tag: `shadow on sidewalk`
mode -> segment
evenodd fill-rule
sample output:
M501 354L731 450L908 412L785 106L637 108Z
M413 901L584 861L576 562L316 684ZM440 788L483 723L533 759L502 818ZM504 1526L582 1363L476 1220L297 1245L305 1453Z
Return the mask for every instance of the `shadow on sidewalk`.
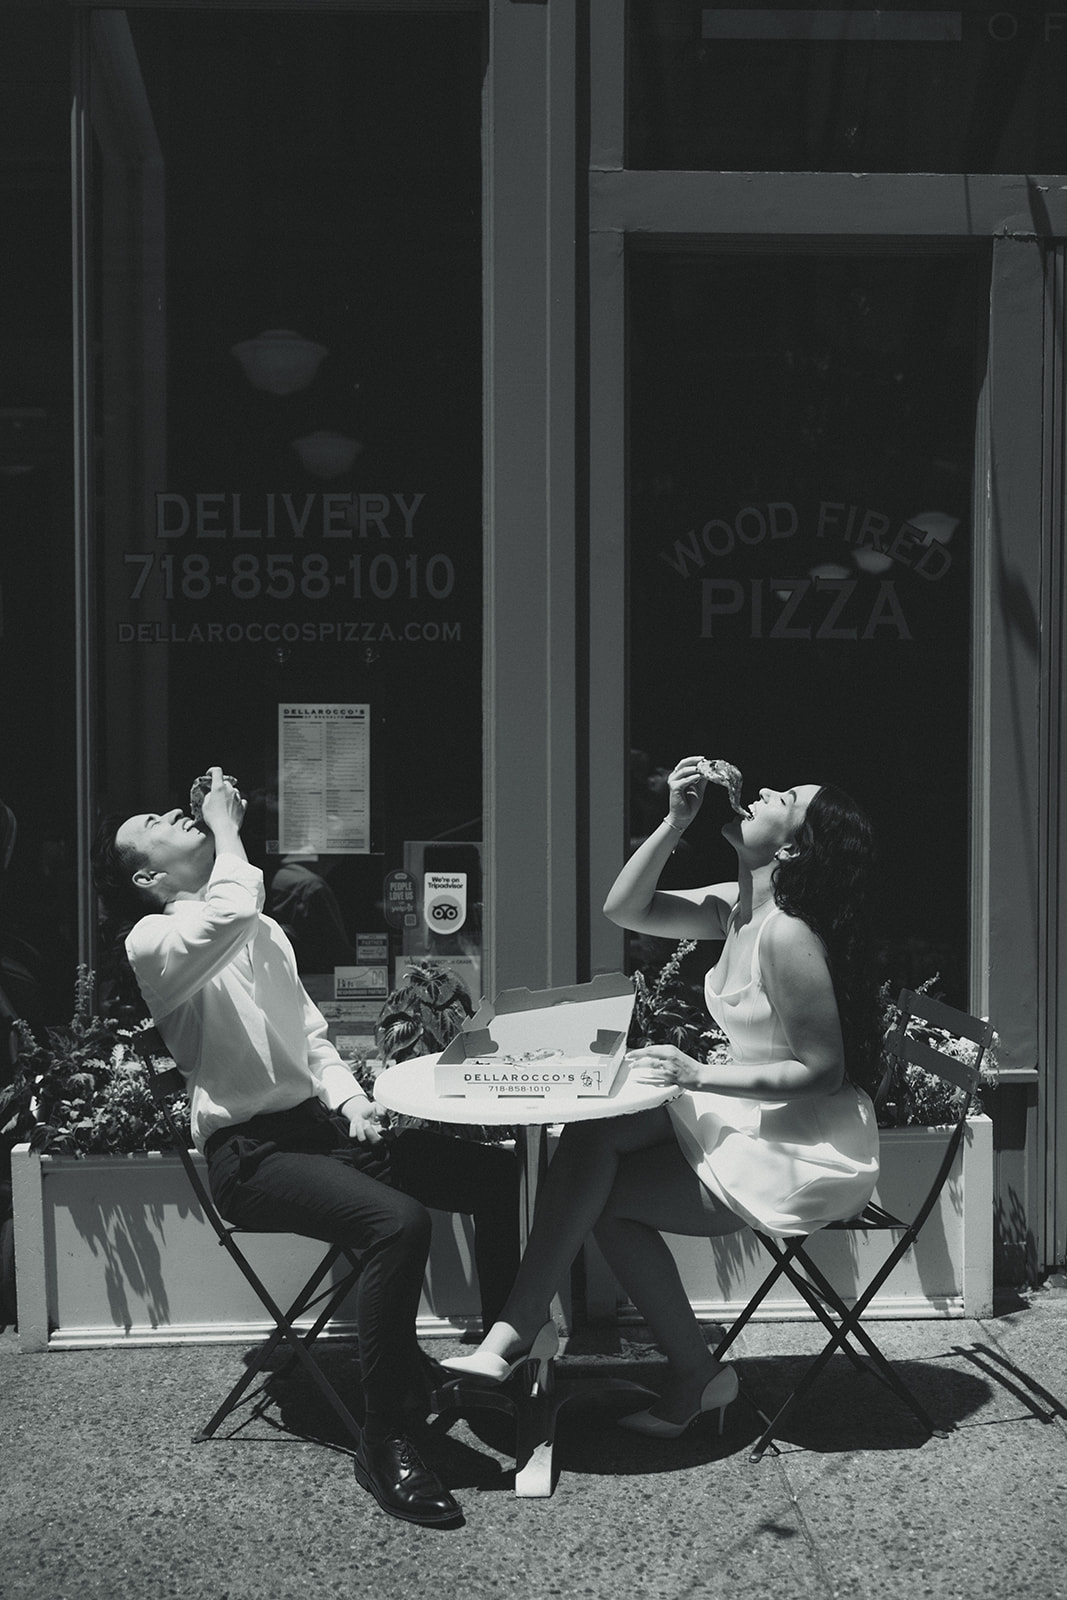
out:
M614 1426L616 1417L634 1406L631 1398L596 1393L597 1378L609 1375L656 1388L661 1361L561 1362L569 1377L589 1376L590 1400L579 1399L561 1412L557 1436L558 1467L565 1473L624 1476L672 1472L746 1452L762 1429L757 1408L772 1414L791 1391L811 1358L803 1355L748 1356L737 1363L743 1393L727 1412L721 1437L712 1418L698 1420L677 1440L658 1440L636 1436ZM789 1418L777 1440L780 1451L804 1450L822 1454L920 1449L929 1439L908 1408L875 1377L858 1372L846 1357L836 1354ZM1046 1390L989 1347L955 1348L952 1354L978 1370L973 1372L945 1365L945 1358L897 1360L894 1366L939 1426L949 1432L980 1412L999 1383L1043 1421L1067 1417L1067 1409ZM441 1416L420 1431L449 1487L508 1488L513 1480L514 1422L494 1411L469 1408ZM257 1404L227 1420L217 1442L311 1441L345 1454L351 1451L338 1421L305 1374L296 1369L289 1376L271 1375ZM354 1350L338 1344L318 1353L327 1375L358 1415L360 1402ZM190 1433L204 1419L190 1413Z
M991 1346L979 1344L969 1347L954 1346L952 1354L970 1362L1025 1406L1036 1419L1045 1423L1067 1419L1067 1406L1039 1382Z

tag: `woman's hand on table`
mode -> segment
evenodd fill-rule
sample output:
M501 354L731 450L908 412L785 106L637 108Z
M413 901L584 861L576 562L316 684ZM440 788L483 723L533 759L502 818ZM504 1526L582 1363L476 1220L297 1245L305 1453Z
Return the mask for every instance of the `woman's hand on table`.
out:
M672 1045L648 1045L637 1047L626 1053L625 1061L631 1075L636 1081L656 1086L693 1088L701 1086L702 1065Z

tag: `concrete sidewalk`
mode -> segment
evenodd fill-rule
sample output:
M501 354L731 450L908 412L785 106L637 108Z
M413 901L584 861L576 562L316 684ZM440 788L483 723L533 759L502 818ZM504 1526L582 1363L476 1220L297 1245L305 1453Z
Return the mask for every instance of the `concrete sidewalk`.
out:
M674 1443L643 1440L613 1427L611 1409L573 1404L560 1420L558 1487L550 1500L517 1499L511 1491L506 1421L487 1411L429 1429L437 1464L465 1510L465 1525L447 1532L413 1528L386 1517L356 1484L335 1428L301 1376L276 1384L278 1403L238 1432L198 1446L189 1439L240 1370L241 1346L177 1347L22 1355L11 1331L0 1335L0 1593L8 1600L76 1600L181 1596L183 1600L305 1600L366 1595L382 1600L567 1596L607 1600L717 1596L831 1597L1067 1600L1067 1289L1046 1287L986 1321L879 1323L871 1330L936 1419L954 1427L946 1437L926 1438L892 1396L838 1355L792 1419L780 1456L749 1462L756 1417L743 1399L728 1410L723 1437L696 1428ZM745 1387L766 1409L785 1393L802 1355L822 1345L810 1323L754 1325L734 1348ZM659 1357L637 1328L586 1333L571 1342L559 1376L611 1373L655 1385ZM334 1344L326 1364L343 1385L347 1351ZM289 1427L322 1432L333 1445L295 1436ZM434 1355L460 1348L434 1341Z

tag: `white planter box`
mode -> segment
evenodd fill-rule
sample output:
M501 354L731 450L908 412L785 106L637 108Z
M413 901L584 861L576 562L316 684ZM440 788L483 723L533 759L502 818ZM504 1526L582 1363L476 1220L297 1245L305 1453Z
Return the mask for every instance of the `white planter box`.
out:
M157 1153L125 1156L38 1156L21 1144L13 1150L12 1165L20 1349L28 1351L122 1344L254 1342L272 1328L261 1306L202 1214L177 1156ZM420 1335L449 1334L480 1321L478 1290L472 1263L473 1228L465 1216L433 1211L434 1233L418 1321ZM241 1235L242 1248L274 1297L283 1305L293 1298L323 1253L323 1245L291 1235ZM354 1325L345 1302L330 1330L334 1335L353 1335Z
M27 1351L123 1344L252 1342L270 1330L261 1308L199 1211L177 1157L165 1155L84 1157L36 1156L20 1144L12 1158L20 1346ZM915 1250L900 1263L867 1314L880 1318L982 1317L992 1310L993 1202L992 1124L983 1116L971 1121L958 1160ZM739 1313L767 1271L766 1259L754 1236L744 1231L717 1241L670 1236L692 1303L702 1321L729 1322ZM434 1237L417 1327L423 1337L456 1333L480 1320L470 1223L464 1216L434 1212ZM932 1176L948 1135L946 1129L912 1128L882 1131L882 1172L877 1196L887 1208L907 1217ZM297 1292L322 1247L289 1235L243 1235L242 1245L279 1300ZM889 1245L886 1235L823 1233L812 1248L816 1259L845 1292L867 1281ZM592 1317L617 1315L623 1298L601 1255L592 1244L587 1249L586 1304ZM794 1320L811 1314L782 1279L756 1316L764 1320ZM349 1337L355 1330L343 1307L331 1331Z
M900 1261L865 1315L877 1318L982 1317L991 1314L993 1299L993 1126L986 1116L972 1118L952 1171L915 1247ZM769 1271L771 1262L751 1232L745 1230L715 1241L669 1236L692 1303L702 1321L729 1323L740 1313ZM881 1132L881 1173L875 1199L895 1214L909 1220L928 1190L951 1131L943 1128L909 1127ZM896 1234L821 1232L811 1246L812 1257L848 1301L853 1301L889 1253ZM595 1245L589 1247L587 1261L587 1305L591 1315L610 1316L623 1296ZM755 1315L755 1320L796 1320L813 1316L789 1283L782 1277Z

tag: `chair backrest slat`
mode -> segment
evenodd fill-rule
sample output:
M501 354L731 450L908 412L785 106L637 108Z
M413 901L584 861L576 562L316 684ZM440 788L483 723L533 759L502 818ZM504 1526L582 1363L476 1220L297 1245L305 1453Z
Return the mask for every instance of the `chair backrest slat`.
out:
M994 1030L991 1023L958 1010L933 997L904 989L898 999L899 1017L886 1042L887 1053L904 1059L952 1083L972 1097L980 1082L980 1070L986 1054L993 1044ZM924 1030L942 1030L956 1038L968 1040L976 1046L973 1062L964 1061L948 1050L940 1047L936 1034ZM920 1033L908 1031L916 1024Z
M935 997L905 989L900 992L899 1003L901 1009L937 1027L941 1027L956 1035L984 1045L992 1030L992 1025L987 1020L975 1017L950 1006Z
M966 1092L971 1093L977 1086L979 1074L975 1064L963 1061L941 1050L926 1040L910 1036L904 1042L903 1054L909 1061L929 1072L947 1080Z

